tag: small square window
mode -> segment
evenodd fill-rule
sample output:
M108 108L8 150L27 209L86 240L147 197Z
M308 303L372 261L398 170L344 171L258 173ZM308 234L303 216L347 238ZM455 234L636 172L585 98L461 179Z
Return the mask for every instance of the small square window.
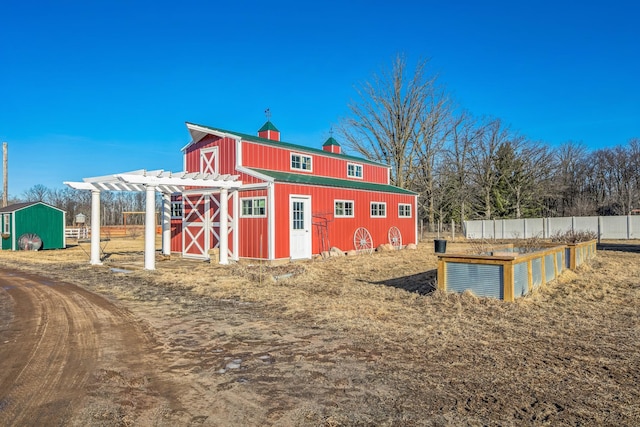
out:
M334 217L354 217L354 201L338 200L334 200Z
M308 171L312 171L312 158L306 155L291 153L291 169L297 170Z
M370 209L371 217L386 217L386 203L380 202L371 202L371 207Z
M412 206L409 204L399 204L398 207L398 216L401 217L410 217L412 216L411 211Z
M266 217L266 198L262 197L261 198L241 199L241 215L244 217Z
M183 214L183 203L180 201L175 201L171 202L171 217L174 218L182 218Z
M362 178L363 176L363 166L359 164L349 163L347 163L347 176L353 178Z

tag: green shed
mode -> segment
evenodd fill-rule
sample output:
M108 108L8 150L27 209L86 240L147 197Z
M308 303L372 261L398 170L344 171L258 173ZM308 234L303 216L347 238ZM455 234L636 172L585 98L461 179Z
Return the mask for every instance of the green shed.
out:
M0 222L2 234L2 250L19 250L18 241L23 234L36 234L43 243L41 249L60 249L65 248L66 244L65 237L65 220L66 212L60 209L43 202L29 202L25 203L16 203L0 209Z

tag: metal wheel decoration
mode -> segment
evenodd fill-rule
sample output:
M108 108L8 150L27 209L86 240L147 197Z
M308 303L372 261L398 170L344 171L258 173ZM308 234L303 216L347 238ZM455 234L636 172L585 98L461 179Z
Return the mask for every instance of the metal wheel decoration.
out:
M373 242L371 235L367 229L363 227L359 227L354 234L354 242L355 250L359 253L366 253L370 254L374 251Z
M39 250L42 246L42 241L37 234L29 233L25 233L19 237L18 242L18 247L22 250L35 251Z
M402 245L402 238L400 230L397 227L393 226L389 228L388 235L388 239L390 244L396 249L401 249Z

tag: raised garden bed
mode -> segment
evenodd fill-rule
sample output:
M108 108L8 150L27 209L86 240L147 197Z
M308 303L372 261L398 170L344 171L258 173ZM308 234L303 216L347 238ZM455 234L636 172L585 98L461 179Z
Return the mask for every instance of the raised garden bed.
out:
M457 254L453 253L438 255L438 288L448 292L463 292L468 290L481 297L492 297L512 301L527 294L541 285L555 279L567 268L573 270L596 255L596 240L572 244L558 244L533 250L529 247L524 254L520 248L505 244L495 251L482 254Z

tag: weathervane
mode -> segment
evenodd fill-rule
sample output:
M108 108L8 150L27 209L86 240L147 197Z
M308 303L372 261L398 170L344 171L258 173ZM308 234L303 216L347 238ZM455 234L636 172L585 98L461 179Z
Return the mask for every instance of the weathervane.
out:
M271 121L270 120L271 115L270 108L267 108L265 111L265 115L267 119L267 121Z

